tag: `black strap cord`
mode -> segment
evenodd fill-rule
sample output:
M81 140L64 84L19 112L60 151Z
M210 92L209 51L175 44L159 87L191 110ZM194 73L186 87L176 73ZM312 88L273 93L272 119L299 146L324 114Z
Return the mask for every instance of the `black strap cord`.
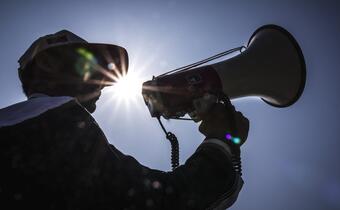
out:
M171 162L172 170L173 170L179 166L179 144L177 138L173 133L166 131L165 127L164 126L161 121L160 117L161 116L157 117L158 121L160 124L162 129L166 135L166 138L170 141L171 145Z

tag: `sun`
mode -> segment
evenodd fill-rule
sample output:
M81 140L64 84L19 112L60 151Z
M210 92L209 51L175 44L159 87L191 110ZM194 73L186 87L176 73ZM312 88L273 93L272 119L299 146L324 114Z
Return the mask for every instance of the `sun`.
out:
M117 82L113 85L112 90L112 97L113 97L119 100L128 101L133 101L139 96L142 94L142 85L143 81L141 77L136 73L132 71L126 74L119 77Z
M130 68L128 72L115 77L115 82L110 85L112 86L105 87L102 91L101 104L102 110L110 109L113 114L117 114L117 112L122 113L128 114L135 113L138 109L138 112L142 111L145 106L144 100L142 94L142 86L145 81L149 80L150 76L146 76L141 69Z
M144 99L142 95L142 86L144 82L149 80L152 78L152 74L150 74L150 70L154 66L150 66L158 60L156 55L151 56L146 59L141 53L145 47L139 46L131 53L132 55L128 69L123 70L120 74L109 77L116 81L115 82L104 88L102 92L103 93L101 102L103 109L109 108L114 113L119 112L134 113L136 110L141 111L145 108L145 104ZM116 67L109 64L108 69L113 69Z

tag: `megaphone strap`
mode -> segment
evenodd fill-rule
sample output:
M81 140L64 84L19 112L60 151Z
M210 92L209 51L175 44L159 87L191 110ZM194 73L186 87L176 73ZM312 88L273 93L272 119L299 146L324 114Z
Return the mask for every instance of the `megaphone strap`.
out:
M217 54L202 60L185 66L172 70L169 71L158 76L156 77L161 77L167 75L171 73L183 71L188 70L195 67L199 66L203 64L219 58L223 57L227 55L238 51L241 53L247 48L245 46L241 46L239 47L233 48L223 52Z

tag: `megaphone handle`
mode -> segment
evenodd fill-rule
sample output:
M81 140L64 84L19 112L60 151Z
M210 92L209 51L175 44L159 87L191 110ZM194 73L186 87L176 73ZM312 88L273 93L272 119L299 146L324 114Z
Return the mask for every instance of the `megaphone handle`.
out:
M218 97L220 101L222 101L227 110L228 110L231 117L231 119L230 128L234 135L238 135L238 130L236 124L236 119L234 114L233 113L234 110L230 110L233 109L235 109L234 108L228 96L227 95L223 93L219 93Z
M229 98L226 94L222 93L219 94L219 99L223 102L227 110L230 111L231 120L230 127L230 128L234 135L238 136L238 130L236 122L236 117L232 110L230 109L234 109L234 108ZM230 143L232 144L229 144L232 149L233 153L232 158L233 167L235 172L242 176L242 165L240 153L240 149L239 145L237 145Z

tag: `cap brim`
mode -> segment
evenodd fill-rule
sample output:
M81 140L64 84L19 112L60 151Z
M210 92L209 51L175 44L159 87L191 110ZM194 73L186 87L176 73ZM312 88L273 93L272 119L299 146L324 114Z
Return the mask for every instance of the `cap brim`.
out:
M102 54L106 58L108 62L112 59L112 61L118 57L122 67L126 72L127 73L129 65L129 61L128 54L126 49L120 46L116 45L99 43L74 43L70 44L67 45L71 46L74 46L75 48L82 47L91 51L94 52Z
M75 74L82 77L85 80L91 80L102 81L104 86L109 86L116 82L118 78L127 74L128 70L128 54L125 48L116 45L96 43L69 43L71 44L60 45L51 47L40 52L33 58L39 60L40 63L45 64L47 70L51 65L55 72L69 71L73 67Z

